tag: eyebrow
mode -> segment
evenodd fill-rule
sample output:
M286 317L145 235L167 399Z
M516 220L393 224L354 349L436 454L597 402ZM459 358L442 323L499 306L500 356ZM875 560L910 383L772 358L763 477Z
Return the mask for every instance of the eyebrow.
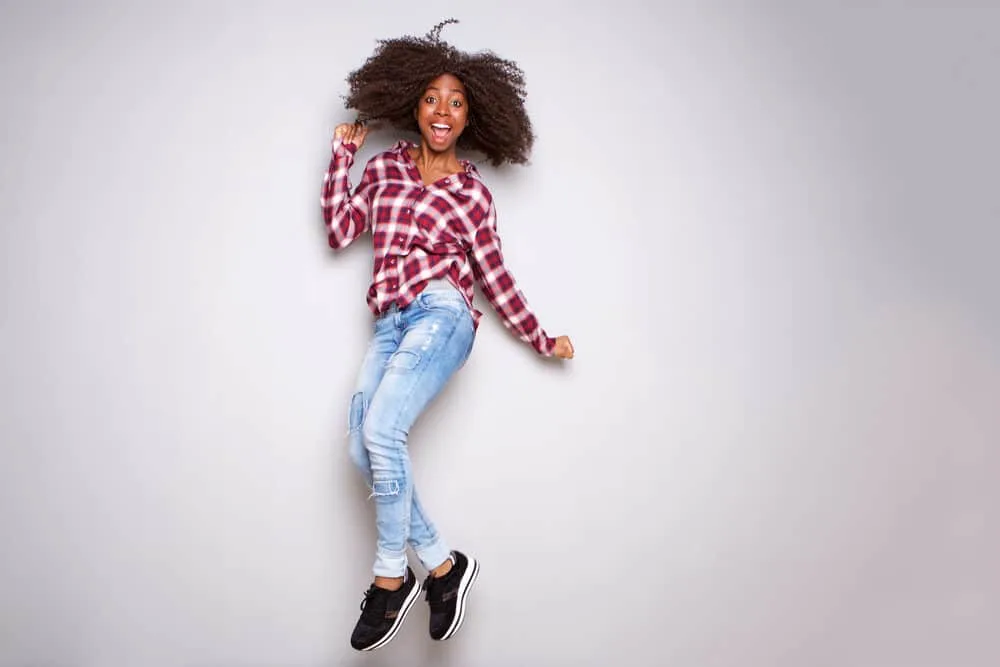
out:
M460 89L447 89L454 93L462 94L463 96L466 94L464 90ZM432 90L440 92L442 90L436 87L430 86L425 89L425 93Z

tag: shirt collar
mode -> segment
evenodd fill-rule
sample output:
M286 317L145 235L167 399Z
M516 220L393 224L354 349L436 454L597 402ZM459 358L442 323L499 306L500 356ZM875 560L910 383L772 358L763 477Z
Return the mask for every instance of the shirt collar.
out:
M391 150L398 155L400 159L412 162L412 158L408 152L410 148L418 148L418 143L403 139L397 142ZM464 173L459 173L460 181L464 181L463 177L471 177L481 181L481 176L475 164L466 159L458 159L464 169Z

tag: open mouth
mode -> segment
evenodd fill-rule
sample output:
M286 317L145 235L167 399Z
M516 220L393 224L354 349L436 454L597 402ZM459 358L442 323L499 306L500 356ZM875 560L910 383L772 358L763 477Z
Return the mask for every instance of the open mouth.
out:
M451 131L451 127L448 125L435 123L430 126L433 135L436 140L441 141L445 140L449 135Z

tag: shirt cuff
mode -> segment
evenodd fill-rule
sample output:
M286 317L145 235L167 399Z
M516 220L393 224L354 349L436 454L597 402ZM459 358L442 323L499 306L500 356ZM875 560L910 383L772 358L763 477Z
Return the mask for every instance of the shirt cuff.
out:
M553 356L555 345L555 338L554 338L542 333L538 339L536 345L535 344L536 349L542 356L549 357Z
M353 157L357 151L357 146L353 143L345 143L342 138L335 138L332 139L331 144L332 153L335 157L345 155L351 157Z

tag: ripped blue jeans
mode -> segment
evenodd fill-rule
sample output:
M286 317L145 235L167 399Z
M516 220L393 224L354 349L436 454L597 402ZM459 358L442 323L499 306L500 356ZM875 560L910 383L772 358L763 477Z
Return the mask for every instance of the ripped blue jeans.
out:
M376 510L377 546L373 571L376 576L403 577L407 568L406 546L410 545L426 569L433 569L449 558L450 548L439 535L420 503L413 484L407 441L409 430L422 412L466 361L474 344L475 332L471 314L462 295L448 283L435 280L410 304L402 310L394 305L375 321L373 338L366 353L351 402L349 417L350 457L363 475L371 491Z

